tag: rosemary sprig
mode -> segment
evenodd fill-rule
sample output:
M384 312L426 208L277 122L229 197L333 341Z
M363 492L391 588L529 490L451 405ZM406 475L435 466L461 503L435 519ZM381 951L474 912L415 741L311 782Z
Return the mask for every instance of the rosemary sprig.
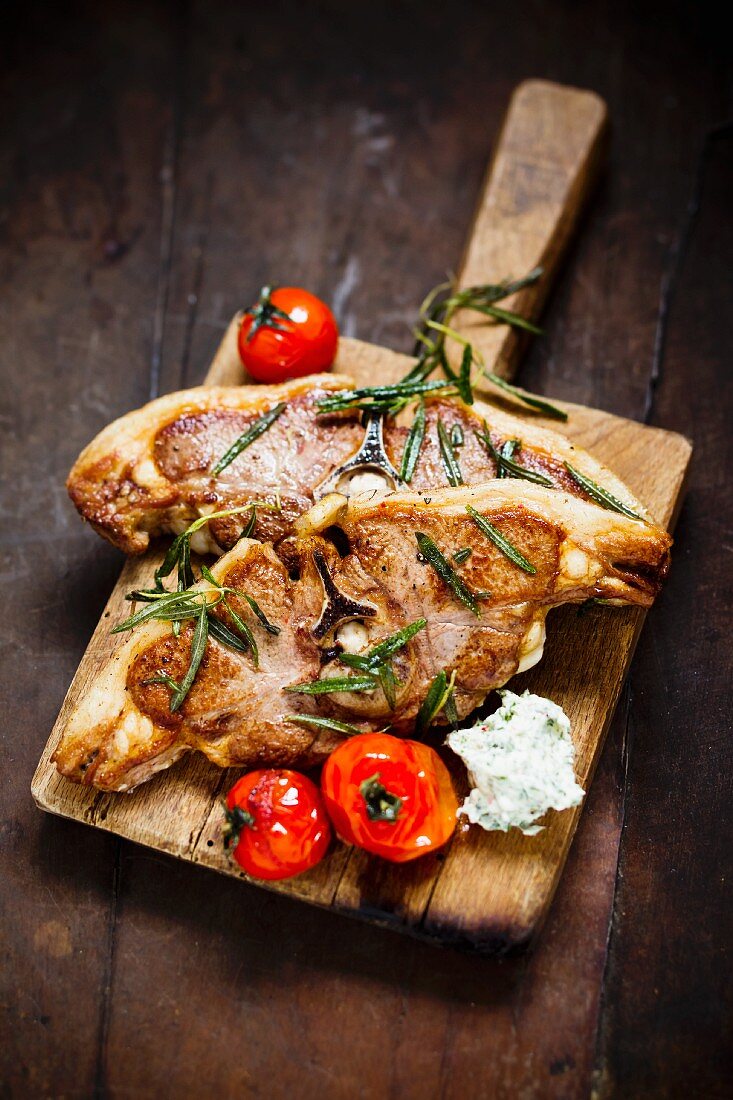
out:
M469 405L473 404L474 399L471 384L471 369L473 358L473 351L471 345L469 344L464 347L460 369L456 382L458 392L463 401Z
M132 590L125 595L125 600L131 602L138 602L153 603L160 599L170 596L172 592L162 587L146 590Z
M184 537L189 537L212 520L243 513L250 509L258 507L277 512L282 510L280 505L261 500L254 500L242 505L220 510L201 516L191 523L184 533Z
M453 554L453 561L457 564L463 564L472 554L472 547L464 547Z
M394 709L396 705L396 689L399 684L392 665L392 658L421 630L427 625L427 620L421 618L383 640L366 653L359 654L343 653L339 656L340 663L364 673L377 676L390 709Z
M339 658L341 662L350 667L366 672L376 672L382 664L388 661L401 649L420 631L427 625L427 619L421 618L384 639L366 653L358 654L342 653Z
M505 441L503 445L498 449L498 453L501 459L511 461L517 450L521 448L521 441L517 439L511 439ZM502 462L497 463L497 478L505 478L509 476Z
M248 624L242 618L225 597L223 604L238 630L245 639L252 652L254 665L255 669L259 667L259 652L254 635Z
M472 307L477 311L493 318L501 323L505 323L524 330L535 335L542 335L543 330L539 327L516 313L508 311L496 306L476 306Z
M491 441L490 434L486 421L483 421L483 431L474 431L475 437L485 448L493 459L497 467L497 477L503 476L522 479L548 487L554 487L554 483L543 475L516 462L506 454L506 443L499 449L495 448ZM508 441L514 443L519 441Z
M144 598L150 597L155 598L165 593L162 582L177 566L179 591L192 587L194 582L190 559L190 546L192 535L212 520L242 513L257 506L276 510L274 506L262 500L243 505L217 511L198 517L181 533L174 538L167 551L163 561L154 574L155 588L135 595Z
M245 430L213 466L210 471L210 476L216 477L235 460L242 451L248 447L268 429L282 413L286 407L286 402L278 402L271 410L256 420L249 428Z
M193 586L195 582L191 563L190 548L190 536L182 538L178 562L178 582L177 586L179 591L183 591Z
M460 396L469 404L473 401L470 378L471 366L474 361L490 381L530 407L550 417L567 421L567 414L552 404L513 386L492 372L487 371L480 357L476 355L466 337L450 326L452 318L457 311L466 310L477 313L494 321L512 326L534 334L541 334L541 329L515 312L500 307L495 304L537 281L542 276L542 268L536 268L523 278L496 284L479 285L452 292L450 283L442 284L429 293L421 306L420 315L423 328L416 330L416 345L415 350L418 360L407 377L412 378L426 378L438 367L442 367L446 377L455 382ZM464 347L460 371L456 374L448 363L445 344L448 337Z
M242 539L251 538L256 528L257 518L257 509L255 504L252 504L249 517L237 541L241 541Z
M498 529L470 505L466 505L466 510L469 515L481 532L493 542L502 553L520 569L529 574L536 574L537 570L519 550L507 539L500 533Z
M435 676L429 687L428 691L420 707L416 718L415 729L416 736L424 735L435 718L441 710L445 708L447 702L453 696L456 674L454 669L449 680L444 669ZM449 721L454 721L448 714ZM453 713L458 720L454 708Z
M276 635L280 633L280 628L272 625L266 618L254 599L244 592L221 585L216 579L206 565L201 565L202 576L222 594L222 602L227 611L252 652L255 668L259 667L259 651L253 633L248 625L235 610L226 597L230 594L244 599L253 609L257 607L258 619L267 623L267 632Z
M259 669L259 650L253 633L249 626L234 609L229 601L225 597L223 604L241 635L245 640L252 653L253 663L255 669Z
M380 685L390 710L394 710L396 706L396 697L397 681L392 664L388 661L379 666L377 673Z
M188 668L176 691L171 695L169 707L172 714L179 709L186 697L193 683L207 646L209 620L206 600L203 596L201 604L201 609L197 617L192 641L190 661Z
M173 591L166 593L160 598L148 603L140 610L125 620L113 629L110 633L115 634L131 630L147 621L154 620L169 622L180 622L196 617L198 613L198 605L195 598L197 594L190 591ZM220 602L220 596L214 602Z
M374 676L358 676L330 677L288 686L282 689L287 693L313 695L349 692L370 692L375 690L378 685L378 679Z
M169 688L172 693L176 693L180 691L180 684L163 670L159 670L155 675L142 681L143 685L154 684L161 684Z
M187 532L182 532L173 539L167 551L163 561L154 574L154 579L157 592L163 592L162 578L167 577L180 562L182 551L182 547L187 535L190 540L190 534Z
M524 276L514 280L506 280L496 284L485 284L469 287L454 293L447 301L453 313L458 309L473 309L480 305L485 306L494 304L498 301L502 300L537 282L543 274L543 268L537 267ZM519 317L519 314L511 314L512 317Z
M143 681L144 684L164 684L171 692L169 707L172 714L178 711L185 699L193 683L207 646L209 627L209 609L204 595L198 608L191 617L195 617L196 623L192 639L191 654L188 668L182 680L178 682L160 669L154 676Z
M495 385L526 405L542 413L549 418L564 421L568 421L568 415L565 411L554 405L511 384L504 379L492 372L484 370L484 376Z
M201 568L202 576L214 586L223 594L232 594L244 599L248 604L261 624L268 634L275 636L280 635L281 628L270 622L255 599L247 593L236 589L229 588L220 584L213 575L206 565L202 563ZM226 600L223 600L233 618L238 619L235 613Z
M607 491L565 461L565 468L577 484L597 503L603 507L621 514L629 518L644 522L642 517L628 507Z
M455 699L454 685L456 674L455 669L448 684L445 700L442 708L448 721L452 726L456 726L458 722L458 714Z
M449 336L457 342L461 344L466 350L470 350L471 346L469 340L445 323L436 321L431 318L426 318L424 324L431 330L438 333L442 337Z
M428 624L425 619L419 619L384 639L367 652L362 654L341 653L338 659L348 667L355 669L360 675L337 677L329 677L286 687L286 692L315 695L347 691L372 691L381 686L390 709L394 709L396 702L396 688L398 684L391 663L391 658Z
M310 715L287 715L284 720L294 724L317 729L323 729L348 735L353 735L361 732L357 727L349 723L343 722L333 719Z
M209 628L211 636L227 647L244 653L251 652L255 669L259 668L259 652L253 634L247 625L236 614L225 601L225 605L235 621L238 629L243 637L240 637L232 631L220 620L210 615Z
M453 384L449 381L430 381L424 378L408 376L399 382L383 386L363 387L355 390L339 392L317 401L319 416L355 408L372 413L395 415L412 398L426 394L435 394L439 392L454 392Z
M498 308L495 304L537 281L542 276L542 268L537 268L521 279L495 284L476 285L455 292L452 280L439 285L429 292L420 308L421 329L416 330L416 346L413 353L419 358L407 377L426 378L439 366L448 378L456 382L463 400L471 405L473 398L470 382L470 371L474 356L469 341L449 325L453 316L459 310L469 310L498 321L533 332L540 332L536 327L516 313ZM446 338L451 338L464 346L460 371L457 375L449 365L445 348Z
M441 419L438 417L437 428L439 447L444 470L449 484L454 487L463 484L463 479L460 467L448 434Z
M210 584L220 592L225 593L230 592L234 594L235 590L222 585L214 576L210 569L206 565L205 563L201 563L201 573L203 578L207 580Z
M459 422L455 422L451 427L450 436L450 440L451 444L454 449L459 448L464 445L464 434L462 426Z
M415 535L420 553L425 560L430 564L441 579L453 592L458 600L464 604L475 616L480 617L480 610L475 596L454 570L432 539L422 532L416 532Z
M279 633L279 628L270 623L252 597L219 583L205 564L201 564L201 575L214 588L213 592L196 590L190 555L191 536L206 523L213 519L246 511L254 506L248 505L224 510L200 517L173 540L161 565L154 575L155 585L154 589L130 592L126 599L143 602L144 606L113 629L112 633L127 632L148 621L171 622L174 636L179 637L181 623L188 620L196 621L192 649L192 660L187 673L179 684L163 672L146 682L164 683L172 691L171 712L179 708L191 687L210 636L230 648L243 652L251 652L255 669L259 667L259 650L251 629L232 606L226 596L235 594L247 600L269 633ZM236 627L237 634L211 612L222 603ZM170 574L178 565L178 588L170 592L163 587L162 579ZM265 507L273 507L265 502L256 502Z
M421 398L418 403L410 430L407 437L401 463L400 474L401 480L407 484L411 482L419 457L425 434L426 417L424 400Z
M281 631L280 627L272 623L267 617L255 599L248 594L243 593L244 598L267 633L273 636L279 635Z

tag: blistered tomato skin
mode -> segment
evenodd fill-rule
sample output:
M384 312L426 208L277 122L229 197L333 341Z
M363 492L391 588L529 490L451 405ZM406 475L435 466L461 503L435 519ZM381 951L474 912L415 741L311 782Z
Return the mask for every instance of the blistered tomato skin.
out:
M280 287L273 289L264 287L257 304L245 313L238 333L238 345L240 357L248 373L259 382L277 383L310 374L330 370L335 357L338 343L338 331L335 319L327 305L314 295L302 288Z
M393 862L405 862L434 851L446 843L455 830L458 803L447 769L435 751L421 743L376 733L352 736L332 753L323 768L321 786L327 810L336 831L346 841Z
M297 772L283 769L267 769L251 772L240 779L229 792L226 801L225 845L229 848L236 862L251 876L267 880L283 879L303 872L316 865L327 851L331 838L331 828L318 787L311 780Z

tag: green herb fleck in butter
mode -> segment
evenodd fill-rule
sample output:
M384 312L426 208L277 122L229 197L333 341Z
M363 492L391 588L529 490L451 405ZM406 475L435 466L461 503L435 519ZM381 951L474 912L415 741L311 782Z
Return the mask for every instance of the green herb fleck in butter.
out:
M563 810L579 804L585 794L574 778L574 748L570 733L570 722L562 708L545 698L525 692L521 697L506 689L500 692L503 704L494 714L470 728L454 730L447 739L447 744L463 759L474 787L458 812L485 829L506 831L515 826L528 836L537 834L544 827L535 823L548 809Z

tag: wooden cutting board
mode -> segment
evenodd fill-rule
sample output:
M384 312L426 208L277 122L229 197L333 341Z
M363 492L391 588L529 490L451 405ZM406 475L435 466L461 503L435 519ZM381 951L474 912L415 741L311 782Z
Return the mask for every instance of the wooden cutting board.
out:
M306 875L264 887L442 943L453 943L487 952L505 951L528 943L539 930L551 900L579 818L581 809L549 814L546 830L531 839L516 832L490 835L477 828L459 830L445 851L404 866L392 865L339 844L321 864ZM542 263L546 277L509 305L531 318L537 315L593 180L603 147L607 121L604 105L594 94L531 80L515 91L478 206L458 278L461 286L522 274ZM58 775L50 759L70 713L116 645L109 631L129 613L124 594L148 582L162 556L157 549L126 563L80 665L34 776L31 790L38 806L230 875L241 874L223 853L221 797L240 772L220 770L197 754L191 756L129 795L106 794L72 784ZM645 615L640 610L596 607L581 615L571 606L550 613L545 657L538 667L516 679L511 687L550 696L571 718L579 782L588 789ZM674 524L692 447L683 437L580 406L564 405L570 418L561 430L616 471L663 525ZM341 339L335 368L365 385L400 378L412 364L409 357L355 340ZM481 351L488 366L510 378L521 350L521 336L503 326L477 328L469 317L456 322ZM246 380L237 355L235 316L205 379L206 384L238 384ZM451 765L459 785L466 782L454 760Z

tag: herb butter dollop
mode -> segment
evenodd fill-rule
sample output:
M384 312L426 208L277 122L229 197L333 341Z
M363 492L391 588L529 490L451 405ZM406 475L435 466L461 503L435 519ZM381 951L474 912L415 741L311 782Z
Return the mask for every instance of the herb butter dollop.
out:
M576 781L574 770L574 748L570 733L570 721L560 706L545 698L525 691L522 696L506 690L499 692L503 704L494 714L469 728L455 730L447 737L447 744L463 759L474 787L458 812L485 829L506 831L517 826L526 836L536 835L544 826L533 824L549 809L563 810L579 804L585 793Z

